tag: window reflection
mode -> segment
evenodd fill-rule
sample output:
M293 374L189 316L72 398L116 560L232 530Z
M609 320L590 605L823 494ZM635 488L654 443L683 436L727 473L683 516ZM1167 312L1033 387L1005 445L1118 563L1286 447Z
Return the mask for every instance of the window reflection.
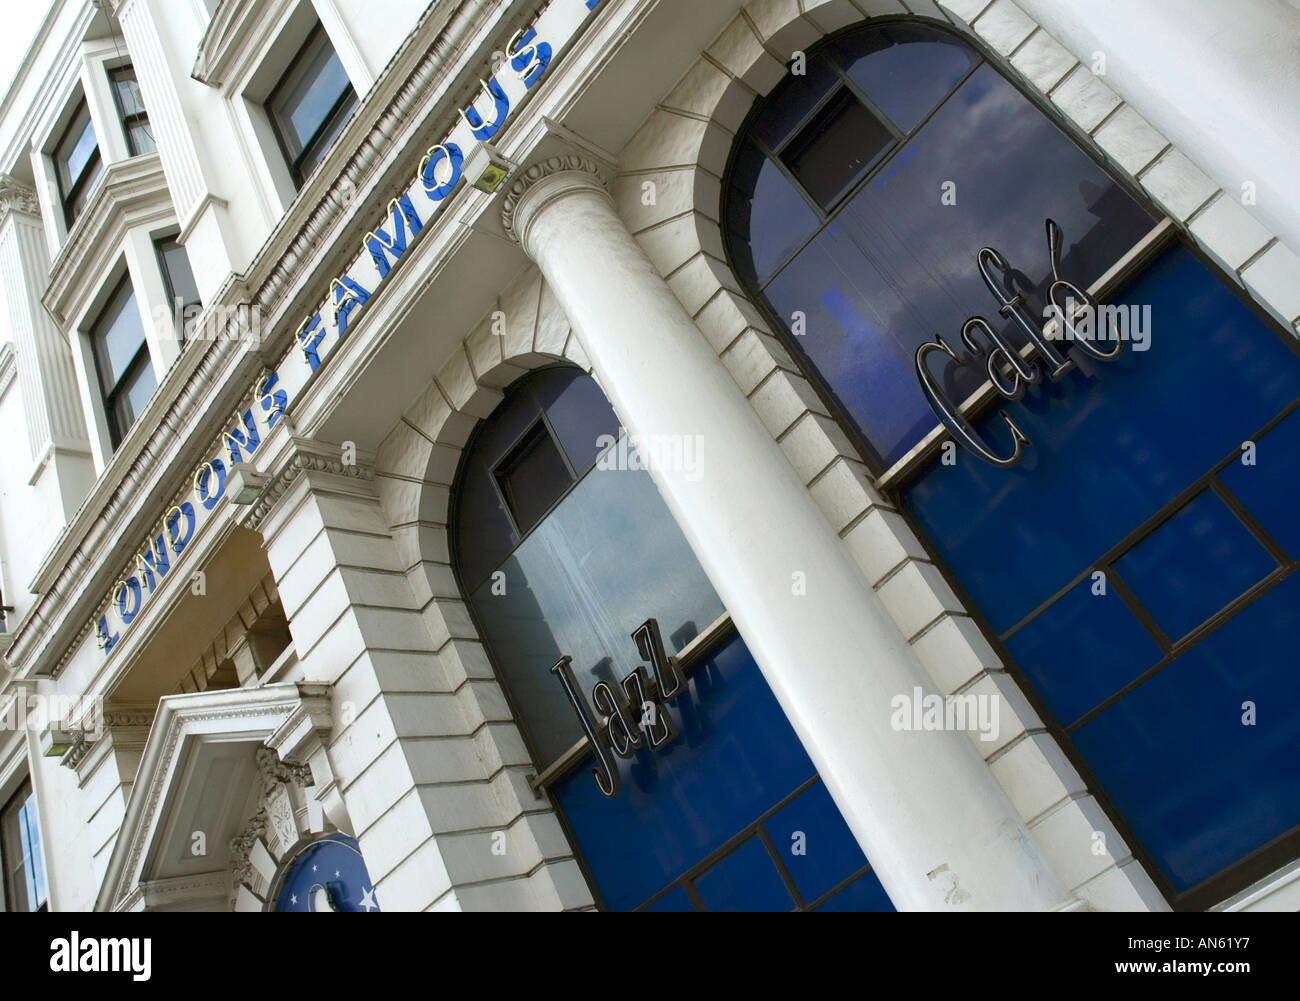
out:
M801 196L795 183L750 147L741 147L734 161L727 215L733 260L788 330L797 311L805 316L805 334L791 339L813 365L881 464L887 467L911 449L936 423L918 385L913 360L917 347L939 334L954 344L964 321L978 312L997 320L994 304L975 267L981 247L995 246L1019 273L1009 277L1030 293L1029 309L1041 312L1050 267L1043 221L1050 216L1062 226L1067 241L1061 271L1086 288L1150 229L1153 218L990 65L977 67L942 105L879 166L815 236L784 265L772 266L808 237L810 205L826 195L815 187ZM849 67L872 101L903 121L920 120L969 67L974 54L947 39L919 62L940 74L924 89L913 75L885 70L898 62L893 53L927 49L915 39L872 48L875 42L856 45L861 54ZM982 382L979 366L936 366L949 399L962 400ZM849 52L856 46L846 41L832 51ZM944 204L943 191L952 191L956 204Z

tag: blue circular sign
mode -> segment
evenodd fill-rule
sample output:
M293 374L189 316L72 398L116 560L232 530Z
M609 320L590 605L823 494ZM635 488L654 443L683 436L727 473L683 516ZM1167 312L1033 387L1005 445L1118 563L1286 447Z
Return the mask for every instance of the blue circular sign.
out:
M373 885L356 841L346 835L335 833L308 844L288 864L275 905L275 911L336 912L379 911Z

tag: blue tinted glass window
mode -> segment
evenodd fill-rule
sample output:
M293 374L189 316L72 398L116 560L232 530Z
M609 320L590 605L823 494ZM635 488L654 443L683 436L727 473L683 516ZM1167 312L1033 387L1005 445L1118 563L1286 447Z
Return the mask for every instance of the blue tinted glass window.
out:
M924 118L979 60L976 54L953 36L919 25L898 24L871 31L856 33L836 43L834 50L847 74L901 131L911 131Z
M558 759L583 733L550 668L564 655L572 656L576 678L585 692L598 681L618 682L637 663L610 659L623 652L636 657L630 634L652 613L658 620L670 653L679 649L724 611L722 606L646 472L596 469L574 488L500 567L503 579L488 579L474 592L471 599L500 667L517 699L523 722L543 765Z
M1114 588L1089 575L1048 609L1006 639L1006 645L1035 686L1060 724L1068 725L1156 664L1162 655L1159 645L1137 620Z
M1160 627L1172 640L1183 636L1277 568L1275 562L1236 517L1212 493L1206 492L1192 500L1117 562L1116 569Z
M830 66L819 59L814 59L806 64L807 73L800 75L789 75L755 119L753 126L754 135L769 149L778 149L813 111L840 83L840 79Z
M764 827L805 903L816 901L868 864L865 857L823 783L817 782L765 822Z
M1186 890L1300 824L1300 772L1295 752L1300 745L1300 714L1292 710L1297 689L1295 657L1290 641L1300 627L1300 574L1271 591L1178 660L1074 733L1074 740L1107 791L1177 890ZM1248 701L1260 708L1251 725L1243 725L1243 706Z
M1169 641L1177 641L1280 567L1240 517L1213 489L1188 489L1215 471L1245 513L1289 531L1277 499L1293 487L1290 417L1262 437L1257 432L1300 399L1300 358L1188 251L1177 246L1161 255L1116 301L1152 310L1148 350L1129 350L1113 364L1085 362L1061 383L1032 389L1022 402L1004 405L1034 444L1018 467L1004 471L963 455L955 466L932 465L903 489L903 499L965 591L989 621L1132 830L1175 895L1191 891L1292 830L1299 823L1294 756L1300 717L1283 707L1264 724L1243 725L1244 704L1286 706L1279 693L1296 685L1294 658L1286 653L1300 608L1295 574L1204 635L1163 651L1156 633L1142 625L1117 587L1125 586ZM1114 574L1101 594L1094 590L1093 566L1113 550ZM1240 462L1243 441L1256 441L1256 466ZM991 439L1002 433L991 414L976 426Z
M695 887L706 908L711 911L788 911L794 909L794 903L763 843L756 837L751 837L714 866L695 880Z
M935 466L904 489L904 500L999 634L1011 628L1169 503L1193 481L1249 439L1300 392L1300 363L1294 353L1188 251L1177 247L1165 253L1114 302L1151 309L1152 329L1148 351L1126 350L1115 363L1094 363L1080 358L1078 369L1059 383L1038 386L1019 403L1004 406L1034 444L1018 467L1003 471L966 456L952 466ZM1010 444L995 414L976 425L1000 449ZM1012 543L1034 559L1007 559ZM1205 400L1232 400L1231 406L1205 406Z
M669 706L679 735L663 754L641 753L629 761L618 761L624 786L618 797L606 800L598 791L586 764L556 786L555 794L576 837L584 844L584 861L610 910L638 908L814 776L815 770L743 642L735 637L690 675L689 690Z
M1255 443L1254 453L1248 456L1245 452L1220 472L1220 479L1285 550L1292 559L1300 558L1300 519L1296 516L1293 492L1300 481L1300 410L1296 410Z
M1040 313L1051 269L1043 220L1056 219L1066 236L1061 271L1086 288L1149 230L1153 219L992 67L983 65L883 164L833 218L829 225L768 283L762 292L774 314L789 328L796 310L805 315L806 333L790 339L819 372L871 448L885 465L899 459L937 423L918 386L913 361L918 346L940 333L956 344L964 320L981 310L997 320L996 306L975 265L980 248L994 246L1019 274L1012 276L1029 294L1031 312ZM963 399L984 380L977 366L934 365L951 399ZM782 253L775 242L758 243L751 231L749 247L734 251L735 259ZM945 205L940 196L950 181L957 203ZM993 121L1004 141L989 142L985 133ZM1021 148L1035 150L1032 159L1012 154Z
M733 245L739 247L735 262L742 275L752 281L765 281L817 228L819 219L776 162L768 158L753 146L745 146L738 153L732 171L736 180L727 217L733 237Z

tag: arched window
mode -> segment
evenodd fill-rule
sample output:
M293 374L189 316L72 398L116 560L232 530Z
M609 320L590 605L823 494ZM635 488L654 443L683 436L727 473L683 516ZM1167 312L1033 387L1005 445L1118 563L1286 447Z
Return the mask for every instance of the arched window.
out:
M1300 727L1291 639L1300 623L1300 534L1289 508L1300 473L1300 358L1295 342L1239 294L971 46L945 28L894 20L849 30L807 54L807 73L790 76L756 107L740 132L724 186L723 224L733 268L787 339L908 518L1153 879L1176 908L1203 909L1275 870L1300 853ZM1053 293L1063 290L1083 305L1062 341Z
M519 381L468 442L453 489L452 558L461 586L538 769L537 785L552 794L599 903L610 909L692 910L893 909L713 589L594 380L572 367L543 369ZM797 833L820 846L815 854L776 852ZM671 461L695 462L687 442Z
M1154 226L1154 219L995 69L955 35L920 23L895 22L851 31L807 54L806 75L792 75L752 112L731 159L723 223L735 271L787 330L880 470L897 462L937 423L913 373L915 351L938 334L957 344L964 321L984 307L990 297L974 261L981 247L996 247L1013 270L1006 280L1040 300L1052 278L1043 220L1055 219L1066 237L1062 271L1085 289ZM983 380L977 367L932 362L950 400L962 401ZM994 313L998 328L1014 327Z

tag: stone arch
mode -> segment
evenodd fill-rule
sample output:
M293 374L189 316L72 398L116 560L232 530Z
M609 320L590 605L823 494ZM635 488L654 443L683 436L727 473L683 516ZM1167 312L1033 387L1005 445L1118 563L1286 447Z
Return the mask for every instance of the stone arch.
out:
M376 452L374 483L398 553L399 570L408 580L442 667L467 717L479 723L474 738L476 750L491 770L508 769L523 811L508 824L540 859L568 861L564 866L544 865L528 878L548 881L535 889L539 898L573 910L593 907L592 899L561 824L544 793L534 792L527 784L531 759L496 673L472 619L451 565L448 522L451 494L462 450L479 421L491 414L509 386L532 370L563 361L590 372L590 364L572 333L565 313L534 267L517 275L488 313L455 348L424 393L409 408ZM515 909L522 905L500 892L498 905Z

